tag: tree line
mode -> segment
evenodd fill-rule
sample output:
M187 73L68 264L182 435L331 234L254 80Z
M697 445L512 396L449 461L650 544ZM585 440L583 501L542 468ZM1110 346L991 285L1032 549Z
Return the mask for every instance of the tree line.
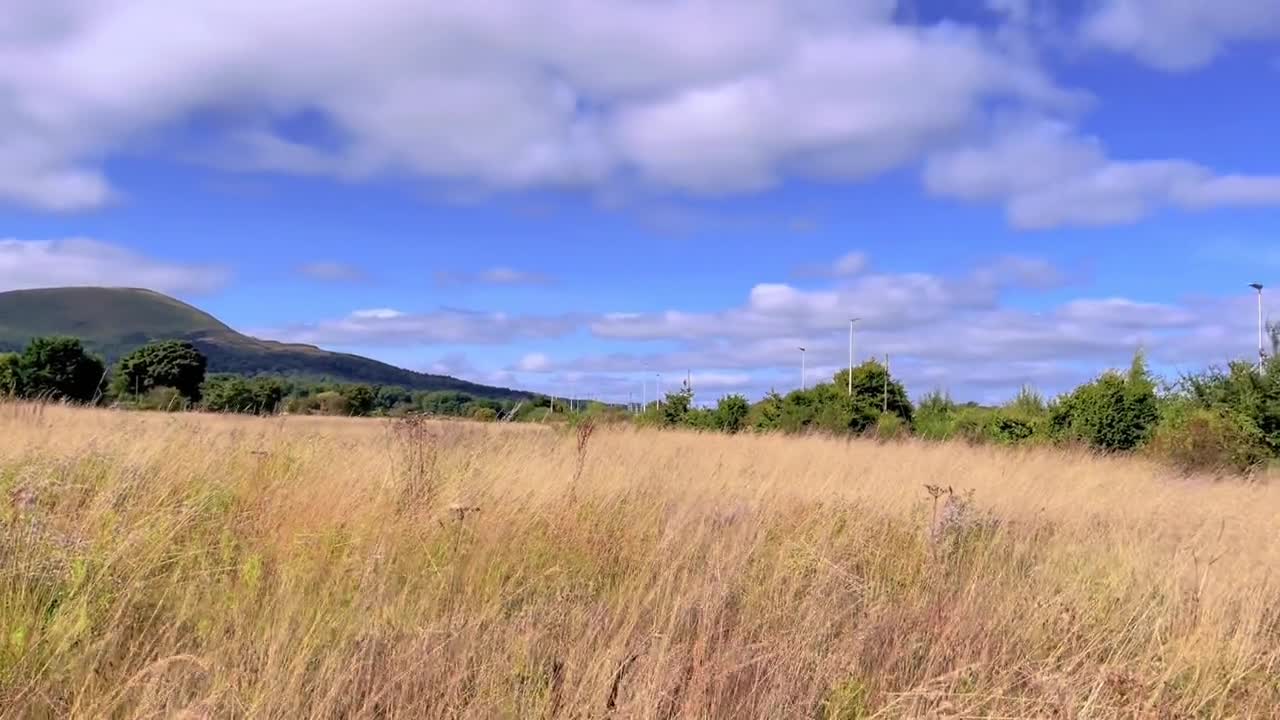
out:
M537 395L518 401L498 401L455 391L412 392L402 388L270 376L206 375L207 359L189 341L157 341L138 348L110 367L73 337L34 338L20 353L0 354L0 396L165 410L200 409L215 412L391 416L415 413L487 420L609 420L646 426L720 432L815 432L868 435L883 439L906 437L1006 445L1073 444L1104 452L1148 452L1190 470L1247 471L1280 459L1280 362L1275 353L1261 366L1240 361L1160 383L1139 352L1126 372L1109 371L1059 397L1048 399L1026 387L1005 405L993 407L954 403L943 391L930 392L914 403L886 366L874 360L838 372L828 381L783 395L772 391L753 404L741 395L727 395L710 407L696 407L692 390L685 386L634 416L619 407L591 401L573 410L551 398Z
M411 391L401 387L337 382L296 377L207 374L207 359L192 343L179 340L152 341L121 358L112 368L100 357L87 351L79 339L68 337L46 337L32 339L21 352L0 354L0 395L27 399L113 405L135 409L162 410L202 409L208 411L267 415L279 413L366 416L420 413L492 420L515 411L526 419L539 407L549 407L550 399L534 397L517 408L518 401L499 401L455 391Z
M996 407L956 403L943 391L930 392L912 404L903 385L891 376L887 367L874 359L852 369L838 371L830 381L782 395L773 391L752 405L741 394L722 397L714 407L695 407L689 387L667 394L663 404L647 408L638 418L639 424L736 433L746 431L799 433L814 432L864 435L886 440L903 437L1013 446L1044 444L1074 445L1105 453L1144 452L1189 471L1247 472L1280 460L1280 360L1273 355L1261 366L1239 361L1162 382L1152 374L1142 353L1138 352L1126 372L1108 371L1059 397L1048 399L1027 386L1008 402Z

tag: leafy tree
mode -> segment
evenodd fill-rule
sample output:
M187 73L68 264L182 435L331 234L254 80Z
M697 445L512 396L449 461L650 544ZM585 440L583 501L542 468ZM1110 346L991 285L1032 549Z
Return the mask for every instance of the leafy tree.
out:
M201 396L200 389L204 381L207 364L206 357L189 342L175 340L148 343L125 356L118 363L113 385L116 395L144 395L158 387L171 387L192 402L198 402Z
M22 389L24 397L57 400L69 400L79 402L94 402L101 394L106 374L105 364L101 359L86 352L79 339L66 337L34 338L26 347L18 359L18 375L21 379Z
M898 416L905 423L910 424L913 418L913 408L903 385L892 377L885 365L875 360L870 360L853 368L853 394L855 409L851 429L860 433L873 423L881 412L888 412ZM835 374L832 385L838 391L847 395L849 371L845 369Z
M360 384L344 385L339 391L348 406L345 414L356 416L367 416L372 414L377 404L377 393L371 386Z
M686 416L689 414L693 396L691 390L686 387L678 391L667 393L665 401L662 405L661 409L663 425L670 427L685 424Z
M21 397L24 393L24 386L22 381L20 357L17 353L0 353L0 397Z
M202 388L203 404L206 409L216 412L228 412L252 414L271 414L276 412L286 394L286 387L279 379L270 377L260 377L251 379L230 375L215 375L207 378Z
M385 385L378 387L376 391L375 408L379 411L386 413L403 406L411 405L413 401L413 395L402 387Z
M738 393L721 397L714 412L714 425L724 432L733 433L739 432L745 428L750 410L750 406L746 398Z
M467 393L455 391L435 391L418 395L415 401L422 411L430 414L454 416L464 416L475 398Z

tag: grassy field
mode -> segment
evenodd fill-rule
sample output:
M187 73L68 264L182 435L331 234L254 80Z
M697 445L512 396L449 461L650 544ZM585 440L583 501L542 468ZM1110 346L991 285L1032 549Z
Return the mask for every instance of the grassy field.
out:
M1280 486L1183 480L1139 459L1104 459L1049 449L1019 451L954 445L667 433L601 428L588 436L531 426L140 414L10 404L0 408L0 716L19 718L183 717L188 718L648 718L1275 717L1280 699Z

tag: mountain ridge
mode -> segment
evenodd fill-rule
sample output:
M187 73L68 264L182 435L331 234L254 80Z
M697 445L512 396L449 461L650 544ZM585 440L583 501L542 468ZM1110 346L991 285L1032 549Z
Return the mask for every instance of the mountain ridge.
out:
M277 375L396 386L418 391L453 390L493 399L529 397L532 393L475 383L452 377L412 371L358 355L325 350L315 346L261 339L240 333L205 311L170 296L144 288L110 287L64 287L0 291L0 352L20 350L33 336L66 335L80 338L87 348L112 362L145 343L156 340L175 339L191 341L209 359L209 372L248 375Z

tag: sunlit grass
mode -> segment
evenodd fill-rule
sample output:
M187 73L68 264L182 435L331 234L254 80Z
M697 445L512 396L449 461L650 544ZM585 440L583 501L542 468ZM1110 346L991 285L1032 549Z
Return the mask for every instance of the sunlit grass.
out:
M666 433L600 427L583 445L572 430L465 423L402 425L370 420L139 414L7 404L0 409L0 710L5 717L472 717L785 718L940 717L1271 717L1280 701L1280 493L1272 485L1178 480L1140 459L1104 459L1052 449L1017 451L956 445ZM932 498L925 484L953 488Z

